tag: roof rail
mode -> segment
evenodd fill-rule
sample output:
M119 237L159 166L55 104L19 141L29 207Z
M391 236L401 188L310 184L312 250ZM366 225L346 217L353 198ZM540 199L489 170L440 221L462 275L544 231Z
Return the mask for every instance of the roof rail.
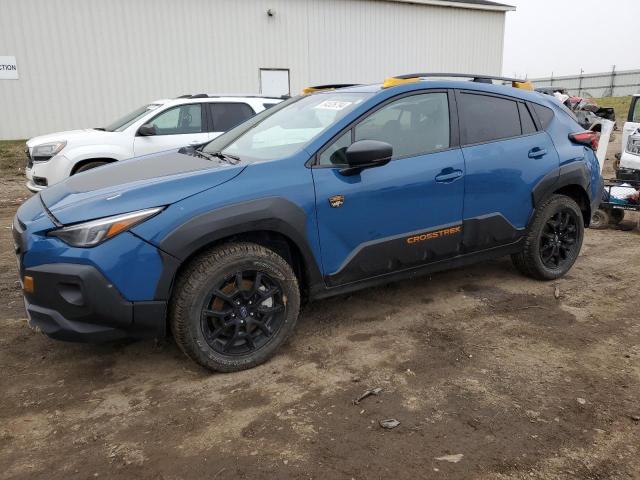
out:
M472 78L474 82L484 83L488 80L496 80L508 82L513 82L524 83L528 81L526 80L513 78L482 74L451 73L415 73L411 74L407 74L393 77L393 78L402 79L420 78L439 77L464 78Z
M255 94L229 94L211 95L202 93L200 94L187 94L176 97L174 99L201 98L220 98L231 97L267 99L281 100L285 100L291 98L290 95L274 96L263 95Z
M533 85L531 81L521 79L482 74L450 73L414 73L387 78L383 84L383 88L386 88L406 83L411 83L419 81L422 78L444 77L457 78L470 78L474 82L479 83L492 84L494 80L506 82L511 82L513 88L528 90L534 90Z
M361 84L328 84L326 85L314 86L303 88L303 94L307 94L312 93L318 91L327 90L331 90L356 86Z

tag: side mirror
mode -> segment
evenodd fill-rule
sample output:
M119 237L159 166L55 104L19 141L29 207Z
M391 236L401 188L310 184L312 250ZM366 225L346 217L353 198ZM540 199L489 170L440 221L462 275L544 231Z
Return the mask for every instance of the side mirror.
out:
M373 140L361 140L353 143L346 151L346 158L348 166L340 171L340 173L347 176L359 173L364 169L377 167L385 165L390 162L393 153L393 149L391 145L385 142Z
M150 124L145 124L138 128L138 135L141 136L152 136L156 135L156 129L154 125Z

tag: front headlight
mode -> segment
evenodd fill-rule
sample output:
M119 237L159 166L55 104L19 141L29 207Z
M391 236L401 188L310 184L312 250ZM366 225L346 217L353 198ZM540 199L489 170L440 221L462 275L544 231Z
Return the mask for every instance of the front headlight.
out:
M104 218L81 223L60 228L49 232L48 235L59 238L69 245L76 247L93 247L127 230L162 211L164 207L157 207L138 211Z
M65 140L60 142L54 142L38 145L34 147L31 155L33 159L37 161L41 161L48 160L57 154L66 146L67 142Z

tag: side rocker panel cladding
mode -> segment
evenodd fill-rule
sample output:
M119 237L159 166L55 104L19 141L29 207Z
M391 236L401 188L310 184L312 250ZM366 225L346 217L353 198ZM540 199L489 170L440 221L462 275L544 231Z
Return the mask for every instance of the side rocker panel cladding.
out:
M252 231L270 231L280 233L294 242L302 254L311 288L322 283L322 277L308 243L305 233L306 214L296 205L278 196L231 205L194 217L173 231L160 242L159 248L182 261L205 246L223 238ZM166 262L163 277L158 285L157 298L168 298L173 278L177 270L178 262Z

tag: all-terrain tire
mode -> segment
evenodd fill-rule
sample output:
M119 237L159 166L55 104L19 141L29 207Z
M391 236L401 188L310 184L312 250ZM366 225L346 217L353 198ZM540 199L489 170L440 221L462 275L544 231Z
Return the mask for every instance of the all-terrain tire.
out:
M111 162L97 161L94 161L86 163L75 170L74 174L81 173L101 166L106 165Z
M553 195L536 209L533 220L525 235L523 250L511 256L514 266L524 275L541 280L553 280L565 275L575 262L579 254L584 236L584 220L580 208L574 200L564 195ZM564 262L556 268L552 268L544 264L540 250L543 231L548 222L557 214L564 210L570 210L575 215L576 227L576 236L575 243L570 256L566 258Z
M169 321L175 341L183 352L191 359L207 369L223 372L229 372L248 369L267 361L292 333L298 318L300 306L300 292L297 278L288 262L273 251L257 244L243 242L224 244L213 248L199 255L190 262L177 278L169 308ZM213 285L235 272L245 270L258 270L278 282L282 292L284 310L279 327L261 348L242 355L230 355L214 350L208 342L201 326L202 313Z

